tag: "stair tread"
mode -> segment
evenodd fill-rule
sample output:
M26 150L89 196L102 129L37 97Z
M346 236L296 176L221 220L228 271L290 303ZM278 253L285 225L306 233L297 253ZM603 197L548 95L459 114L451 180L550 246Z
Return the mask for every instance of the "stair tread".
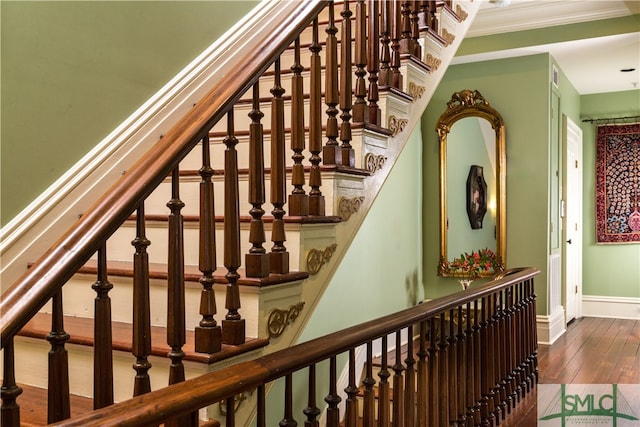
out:
M47 412L46 408L47 396L47 389L27 385L19 384L23 391L17 400L20 407L21 426L42 426L47 424ZM76 395L70 395L70 408L72 417L80 415L93 410L93 399Z
M309 277L309 273L300 271L296 271L283 274L278 274L272 273L268 276L262 278L246 277L243 269L237 269L240 276L237 283L242 286L246 286L261 287L303 280ZM109 260L107 267L107 274L112 276L129 277L133 277L133 262ZM149 278L153 279L166 280L168 276L167 264L155 263L149 263ZM185 265L185 281L199 283L202 273L197 266L189 265ZM97 261L91 260L78 270L78 273L85 274L97 274ZM227 273L226 268L219 267L213 274L216 283L223 284L229 283L225 277Z
M19 398L18 402L20 406L20 425L24 427L41 426L47 425L47 412L43 403L47 401L47 389L23 384L18 384L23 391ZM93 398L70 394L70 413L71 417L78 416L93 410ZM219 427L220 423L216 420L200 420L200 427Z
M220 352L210 354L194 352L194 331L187 330L186 335L186 343L183 348L186 360L207 364L212 364L222 360L264 347L269 344L267 338L247 338L246 343L235 346L223 344ZM64 316L64 329L70 336L68 343L89 346L93 346L94 323L92 318L87 318L72 316ZM42 339L51 331L51 314L45 313L37 313L19 333L20 336ZM132 324L124 322L112 322L112 348L116 350L130 352L132 347ZM151 352L152 356L166 357L171 348L166 343L167 332L165 327L151 326L151 337L152 347Z

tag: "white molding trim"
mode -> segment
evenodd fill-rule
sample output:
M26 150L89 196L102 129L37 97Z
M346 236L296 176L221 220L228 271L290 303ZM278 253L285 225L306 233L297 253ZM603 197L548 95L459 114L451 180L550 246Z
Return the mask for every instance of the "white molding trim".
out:
M582 295L582 316L589 317L598 317L611 318L640 320L640 298L636 297L616 297L606 296Z
M188 112L191 107L208 92L209 88L224 75L232 73L234 68L272 28L288 18L300 6L295 2L262 1L240 21L232 27L138 109L69 170L0 230L0 255L2 262L0 269L0 281L3 291L26 271L27 263L34 261L40 256L59 238L62 231L66 230L154 144L165 133Z
M537 339L539 344L551 345L561 336L566 332L565 323L565 317L564 308L562 306L550 315L536 315Z

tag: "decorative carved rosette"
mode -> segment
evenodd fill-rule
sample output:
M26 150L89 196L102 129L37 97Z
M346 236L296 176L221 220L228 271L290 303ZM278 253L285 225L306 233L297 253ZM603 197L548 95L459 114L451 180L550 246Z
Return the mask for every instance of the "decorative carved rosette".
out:
M409 120L405 119L400 119L395 116L391 115L388 120L388 129L392 131L392 135L395 136L402 132L406 126ZM423 91L424 93L424 89L423 87Z
M447 45L451 45L454 41L455 39L455 35L450 33L445 29L442 29L442 37L447 43Z
M461 22L465 21L468 17L468 14L464 8L463 9L459 3L458 5L457 3L455 12Z
M429 53L426 58L426 64L433 70L437 70L441 64L441 59L437 58L431 54Z
M323 249L312 249L308 252L307 257L307 270L309 274L314 275L318 273L323 265L329 262L335 252L337 245L335 243Z
M388 157L382 155L378 155L371 153L367 153L365 156L365 169L370 172L374 173L381 169L385 163Z
M338 209L339 215L342 219L344 221L348 220L351 216L353 214L357 213L359 209L361 204L364 200L364 197L360 196L351 198L340 197L338 201Z
M410 82L408 86L408 94L414 98L415 99L421 98L423 95L426 89L424 86L417 85L413 82ZM391 115L390 119L391 121L391 117L395 117Z
M282 335L287 326L293 323L297 319L305 304L303 301L296 304L289 306L289 308L285 310L277 309L273 309L269 314L267 324L269 338L276 338Z

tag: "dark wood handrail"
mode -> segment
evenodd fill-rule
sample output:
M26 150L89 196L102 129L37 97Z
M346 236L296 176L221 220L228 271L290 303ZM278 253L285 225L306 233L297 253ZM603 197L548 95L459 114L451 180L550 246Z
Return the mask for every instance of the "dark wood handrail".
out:
M524 282L531 281L540 271L534 268L523 268L504 277L473 288L423 303L400 312L354 326L250 361L244 362L177 384L84 415L55 424L61 426L106 426L110 425L129 426L148 425L181 415L229 398L295 372L379 338L431 319L441 318L451 310L490 297ZM535 327L534 325L522 325L523 329Z
M279 25L266 34L260 49L252 50L243 58L241 67L222 77L204 97L172 128L153 146L153 154L147 153L100 199L84 213L74 226L25 272L3 295L0 303L1 323L0 346L4 346L75 273L137 208L142 202L166 177L189 152L259 78L327 4L325 0L300 0L298 8Z

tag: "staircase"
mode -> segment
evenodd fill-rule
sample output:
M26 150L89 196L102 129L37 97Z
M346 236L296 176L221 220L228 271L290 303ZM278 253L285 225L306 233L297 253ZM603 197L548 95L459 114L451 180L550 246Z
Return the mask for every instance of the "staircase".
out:
M182 98L181 116L134 165L129 163L123 176L60 237L50 226L35 239L27 233L3 252L3 283L15 283L3 292L2 310L3 386L2 425L18 425L19 383L27 390L49 389L48 422L59 421L71 415L65 389L82 400L92 397L95 409L173 384L284 349L296 342L422 114L480 5L476 2L397 1L380 3L375 1L309 2L273 2L257 13L270 33L237 60L219 79L213 72L205 80L214 82L198 102ZM200 420L225 419L218 405L200 412ZM41 257L42 240L58 242ZM27 272L19 271L20 262L30 263ZM20 407L23 416L32 410Z

